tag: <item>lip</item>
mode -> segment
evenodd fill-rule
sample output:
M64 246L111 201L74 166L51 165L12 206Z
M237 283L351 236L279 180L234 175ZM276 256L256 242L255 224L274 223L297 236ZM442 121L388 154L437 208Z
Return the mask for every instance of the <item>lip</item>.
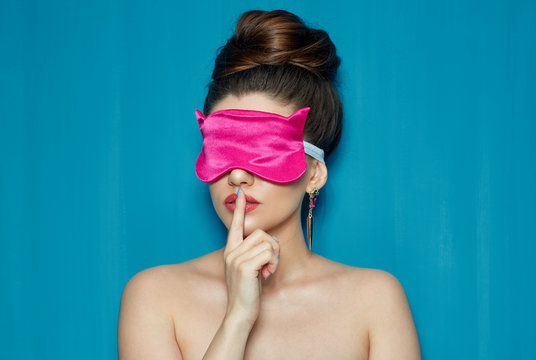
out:
M253 197L249 195L245 194L246 196L246 205L245 212L247 213L252 211L260 205L260 203ZM233 213L235 209L236 193L232 193L225 198L224 203L228 210L232 211Z

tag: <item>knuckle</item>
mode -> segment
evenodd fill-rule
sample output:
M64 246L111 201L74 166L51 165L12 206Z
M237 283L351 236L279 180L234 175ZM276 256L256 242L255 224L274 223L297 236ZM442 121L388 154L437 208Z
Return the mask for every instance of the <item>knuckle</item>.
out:
M253 231L252 235L254 235L256 237L261 237L264 233L265 232L260 229L257 229Z
M243 263L240 263L237 267L239 271L239 272L243 273L247 271L248 267L247 263L245 262L241 262Z
M272 249L268 249L266 250L265 250L261 253L263 257L263 259L267 260L271 259L273 255L273 251L270 250Z
M239 257L240 254L238 254L235 252L231 252L225 259L225 263L228 267L232 267L235 266L236 262L238 261Z
M248 244L249 244L252 246L256 245L262 242L262 237L258 236L258 232L257 234L255 231L249 236L248 236L247 240Z

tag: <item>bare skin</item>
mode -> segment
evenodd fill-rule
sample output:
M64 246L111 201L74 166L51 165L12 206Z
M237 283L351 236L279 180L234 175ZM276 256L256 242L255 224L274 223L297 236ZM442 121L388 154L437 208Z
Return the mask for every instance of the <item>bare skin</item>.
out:
M304 193L323 186L327 179L327 169L319 161L308 159L308 168L300 180L284 186L270 183L240 169L235 169L209 186L215 210L229 230L226 247L185 263L161 266L143 271L132 278L125 288L122 299L118 335L120 359L374 359L420 359L419 343L411 313L403 288L393 276L380 270L357 268L337 263L310 252L305 244L300 223L300 208ZM238 98L231 96L223 99L213 111L234 108L266 111L288 116L296 110L291 104L283 104L261 94L249 94ZM241 193L237 198L234 213L225 206L223 199L239 189ZM253 196L261 203L256 209L245 214L245 194ZM329 242L337 239L322 239Z

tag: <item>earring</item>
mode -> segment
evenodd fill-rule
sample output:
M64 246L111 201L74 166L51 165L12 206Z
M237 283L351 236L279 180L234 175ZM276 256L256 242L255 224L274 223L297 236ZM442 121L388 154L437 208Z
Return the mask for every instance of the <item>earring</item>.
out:
M309 210L306 222L307 224L307 231L309 250L311 251L312 247L313 227L313 217L312 212L315 206L316 201L319 193L318 189L315 188L314 190L309 193Z

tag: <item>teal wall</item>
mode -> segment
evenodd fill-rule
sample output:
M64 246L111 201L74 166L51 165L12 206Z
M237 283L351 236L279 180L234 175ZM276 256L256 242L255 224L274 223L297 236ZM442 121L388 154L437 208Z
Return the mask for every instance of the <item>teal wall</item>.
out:
M329 180L317 203L315 223L315 250L326 257L352 265L385 269L396 275L407 291L426 359L536 359L536 348L536 134L536 3L532 1L384 1L190 1L1 1L0 6L0 285L0 359L112 359L116 357L116 328L121 290L132 275L150 266L187 261L224 245L225 231L212 210L206 186L195 178L194 167L201 140L193 110L202 106L216 50L231 33L237 16L244 10L284 8L297 13L311 25L328 30L342 56L341 91L345 106L345 131L339 148L331 159Z

